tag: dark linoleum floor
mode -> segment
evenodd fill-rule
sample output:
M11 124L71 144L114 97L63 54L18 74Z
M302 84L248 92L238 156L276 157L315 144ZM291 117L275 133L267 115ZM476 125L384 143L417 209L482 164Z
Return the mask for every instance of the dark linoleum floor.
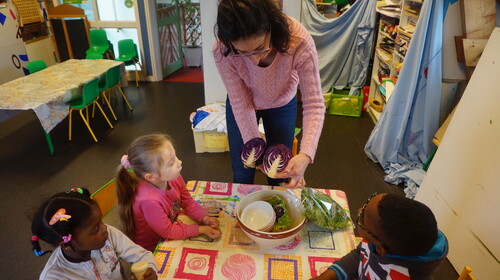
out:
M64 120L51 133L56 153L50 157L41 125L32 111L25 111L0 124L0 178L2 178L0 204L0 249L0 279L37 279L49 256L37 257L32 253L30 238L31 215L44 200L57 192L80 186L87 187L93 192L112 178L120 159L133 139L141 135L153 132L165 132L174 139L178 156L183 162L183 175L186 180L204 180L230 182L232 178L228 153L196 154L188 115L197 108L204 105L203 83L158 82L141 84L139 90L130 85L125 91L135 110L131 113L118 98L115 105L118 121L114 122L114 129L110 129L103 118L98 115L91 123L99 142L95 144L78 115L74 116L73 142L68 142L68 119ZM307 170L306 179L309 187L340 189L346 191L352 213L362 206L372 192L402 192L400 187L385 183L383 179L384 173L380 166L372 162L365 156L363 148L373 127L372 119L364 112L361 118L344 117L327 115L315 161ZM457 273L447 260L440 267L434 279L441 280L458 279ZM258 175L255 183L266 184L264 176Z

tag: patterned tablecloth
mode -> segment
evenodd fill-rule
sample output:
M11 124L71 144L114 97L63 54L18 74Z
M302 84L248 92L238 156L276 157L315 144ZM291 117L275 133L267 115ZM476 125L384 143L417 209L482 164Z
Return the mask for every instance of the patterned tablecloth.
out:
M292 241L279 247L269 248L261 247L246 236L239 226L234 216L236 203L244 196L254 191L272 189L287 191L291 191L300 198L300 190L288 190L279 187L198 181L189 181L187 187L195 199L200 202L210 215L218 217L221 225L222 237L216 240L209 239L205 236L194 237L187 240L160 241L155 251L155 257L159 269L158 274L160 279L223 279L236 280L259 279L308 279L318 275L328 267L335 260L350 252L355 246L355 238L352 228L333 232L316 226L309 221L299 235ZM348 210L347 198L344 191L316 189L329 195L344 208ZM191 222L185 216L179 216L184 223Z
M69 107L67 102L81 95L81 87L85 83L97 77L104 75L106 71L114 66L124 64L121 62L101 59L97 60L82 60L73 59L54 65L35 73L14 80L0 85L0 110L34 110L44 129L48 133L69 114Z

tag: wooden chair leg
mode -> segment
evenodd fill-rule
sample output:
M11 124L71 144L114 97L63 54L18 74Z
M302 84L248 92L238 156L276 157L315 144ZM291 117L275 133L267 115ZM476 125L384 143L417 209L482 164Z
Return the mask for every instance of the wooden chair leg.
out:
M121 94L124 100L128 106L131 111L133 111L133 109L128 100L126 96L120 86L119 83L114 86L117 87Z
M91 128L85 117L82 112L82 110L79 110L80 115L82 118L82 119L87 127L93 138L95 142L99 142L98 141Z
M134 59L133 61L135 69L136 86L137 87L138 87L138 83L139 77L137 67L137 65Z

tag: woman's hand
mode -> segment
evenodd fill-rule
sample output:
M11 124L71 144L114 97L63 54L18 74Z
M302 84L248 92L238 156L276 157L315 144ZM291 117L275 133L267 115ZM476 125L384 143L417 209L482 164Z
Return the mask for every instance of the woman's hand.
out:
M301 153L290 159L289 163L285 169L282 173L276 174L275 178L290 178L289 183L282 183L282 186L290 188L298 188L305 187L306 183L304 178L304 174L306 169L310 163L311 159L308 155Z
M219 230L219 223L218 219L209 216L205 216L203 219L202 223L211 227L211 228Z
M131 280L157 280L158 279L157 274L154 270L153 268L149 267L143 275L143 278L141 279L137 279L137 277L136 276L132 274L131 276Z
M200 225L202 226L199 226L199 234L204 234L208 236L208 237L212 239L216 239L220 237L221 235L221 231L217 229L215 229L209 226L204 225Z

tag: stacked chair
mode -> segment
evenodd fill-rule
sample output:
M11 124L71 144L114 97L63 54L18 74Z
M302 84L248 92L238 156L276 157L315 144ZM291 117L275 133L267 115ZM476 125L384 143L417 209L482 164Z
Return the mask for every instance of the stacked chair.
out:
M86 51L86 55L95 54L99 54L104 57L108 59L114 59L114 54L112 45L108 39L107 38L106 32L103 30L97 29L93 29L91 30L90 31L90 48Z

